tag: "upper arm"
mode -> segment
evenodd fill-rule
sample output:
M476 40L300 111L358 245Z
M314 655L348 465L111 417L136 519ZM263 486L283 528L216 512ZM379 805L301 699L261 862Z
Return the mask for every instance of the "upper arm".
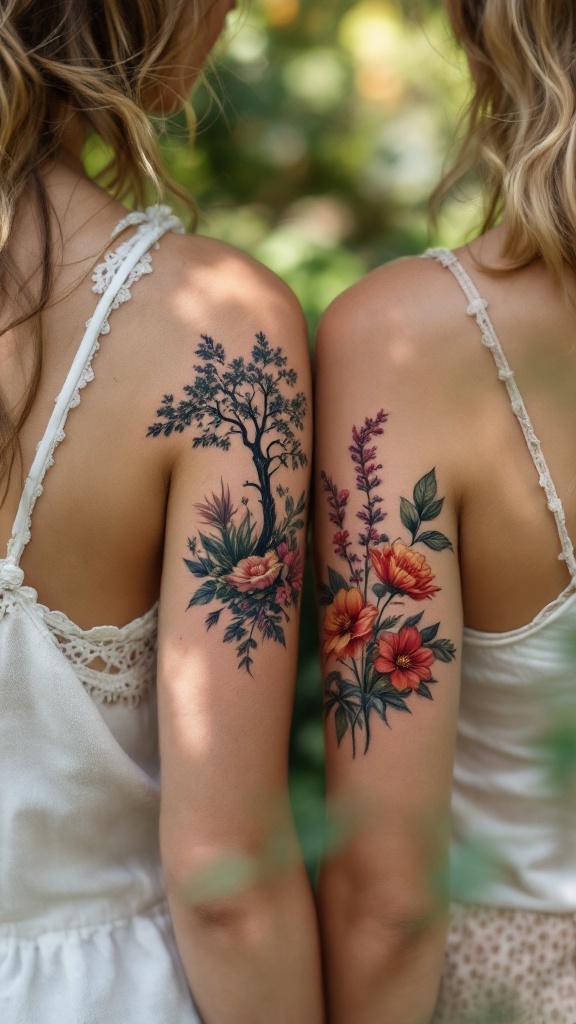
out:
M445 356L432 329L428 334L409 282L413 271L401 265L381 271L336 302L320 325L316 354L316 566L321 608L320 617L329 796L344 798L354 808L359 830L345 852L349 863L378 883L384 900L422 901L426 873L432 871L436 853L444 857L458 704L461 637L461 601L457 545L457 492L453 438L454 414Z
M302 578L310 451L311 418L308 349L302 313L292 295L267 273L239 259L227 296L222 296L222 278L218 278L218 301L192 296L179 356L159 384L157 402L150 415L150 443L167 447L172 459L160 604L158 681L162 775L161 831L165 861L176 876L235 851L260 856L270 837L271 819L286 786L288 742L296 667L299 606Z

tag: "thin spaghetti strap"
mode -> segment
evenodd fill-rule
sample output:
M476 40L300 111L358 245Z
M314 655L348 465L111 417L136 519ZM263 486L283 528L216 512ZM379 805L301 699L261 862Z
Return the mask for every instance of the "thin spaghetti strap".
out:
M558 558L565 561L573 581L576 581L576 559L572 542L567 531L563 506L555 487L539 441L535 433L529 416L496 332L487 311L488 301L481 297L474 283L454 253L447 249L429 249L423 257L435 259L451 272L462 289L468 301L467 314L475 319L482 333L483 344L491 351L498 370L498 378L504 382L508 392L513 410L520 424L529 450L539 475L539 484L545 491L549 510L554 514L562 550Z
M30 538L31 520L35 502L42 492L42 481L48 469L53 463L55 449L65 436L64 430L69 410L80 403L80 391L94 376L91 366L93 357L99 346L99 337L109 331L108 317L111 311L131 297L130 288L142 275L151 271L151 257L149 251L167 231L183 231L181 223L166 206L150 207L145 213L136 212L123 219L114 232L113 238L130 225L139 225L137 232L112 253L108 253L104 262L95 269L93 291L102 296L87 327L42 439L37 448L36 455L25 483L8 546L6 560L0 560L0 583L12 588L20 587L24 576L19 564L23 551Z

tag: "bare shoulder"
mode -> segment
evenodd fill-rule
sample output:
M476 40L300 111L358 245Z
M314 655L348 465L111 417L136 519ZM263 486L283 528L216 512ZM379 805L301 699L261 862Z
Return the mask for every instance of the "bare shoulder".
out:
M290 288L270 270L245 253L220 241L197 235L169 235L162 240L161 250L155 257L155 286L151 291L152 301L161 298L164 314L170 321L178 337L204 316L215 329L232 331L237 334L245 327L253 327L255 318L279 327L283 325L297 331L300 344L305 338L304 319L300 305Z
M167 423L166 417L179 408L182 413L187 389L194 388L198 401L203 386L207 394L217 374L222 378L222 385L236 390L254 375L273 371L285 376L290 393L308 395L310 372L308 337L303 312L294 294L277 276L249 256L223 243L205 237L171 235L162 239L160 250L154 254L154 271L142 300L139 321L147 327L140 341L142 407L156 415L156 424ZM176 427L168 431L170 444L161 447L169 459L190 447L182 441L182 432Z
M412 257L395 261L376 269L337 298L327 310L321 321L317 342L317 358L321 364L328 356L330 360L349 357L351 349L369 359L375 369L386 366L387 374L417 366L428 373L445 369L449 366L454 373L461 367L468 351L473 355L477 347L462 345L462 334L471 328L466 314L466 301L454 278L436 260Z
M377 269L338 298L326 312L319 327L315 356L316 418L319 444L336 435L338 418L355 423L383 408L391 415L388 438L396 460L440 467L447 492L458 502L468 490L474 438L470 422L483 423L482 396L492 391L494 372L489 353L480 342L480 332L474 318L467 316L468 303L455 278L437 261L411 257Z

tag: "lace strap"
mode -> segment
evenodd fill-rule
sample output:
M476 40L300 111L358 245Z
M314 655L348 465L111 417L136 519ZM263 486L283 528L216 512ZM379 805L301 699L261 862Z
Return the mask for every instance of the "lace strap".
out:
M545 491L549 510L554 514L562 550L558 557L565 562L572 578L576 578L576 559L572 542L567 531L563 506L555 487L539 441L536 435L530 418L492 322L487 312L488 304L487 300L481 297L474 283L454 253L447 249L440 248L428 250L423 257L435 259L452 273L468 300L467 314L475 319L481 331L483 344L491 351L498 370L498 378L504 382L508 392L513 410L519 422L532 458L538 472L540 485Z
M102 296L87 327L42 439L38 446L33 463L25 483L8 547L5 565L18 566L24 549L30 538L31 518L35 503L42 491L42 480L52 463L55 449L65 436L64 429L69 410L79 404L80 398L79 392L94 376L91 366L92 359L99 346L98 337L109 332L108 316L112 310L131 297L130 286L144 274L152 272L150 250L167 231L184 231L180 222L166 206L159 206L126 215L113 233L113 238L130 225L139 225L137 232L112 253L108 253L104 262L97 267L93 275L93 291Z

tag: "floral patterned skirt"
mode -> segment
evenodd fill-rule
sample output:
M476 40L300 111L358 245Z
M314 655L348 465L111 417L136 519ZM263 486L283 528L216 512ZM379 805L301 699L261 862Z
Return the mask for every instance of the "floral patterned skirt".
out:
M434 1024L576 1024L576 915L551 914L452 904L445 965Z

